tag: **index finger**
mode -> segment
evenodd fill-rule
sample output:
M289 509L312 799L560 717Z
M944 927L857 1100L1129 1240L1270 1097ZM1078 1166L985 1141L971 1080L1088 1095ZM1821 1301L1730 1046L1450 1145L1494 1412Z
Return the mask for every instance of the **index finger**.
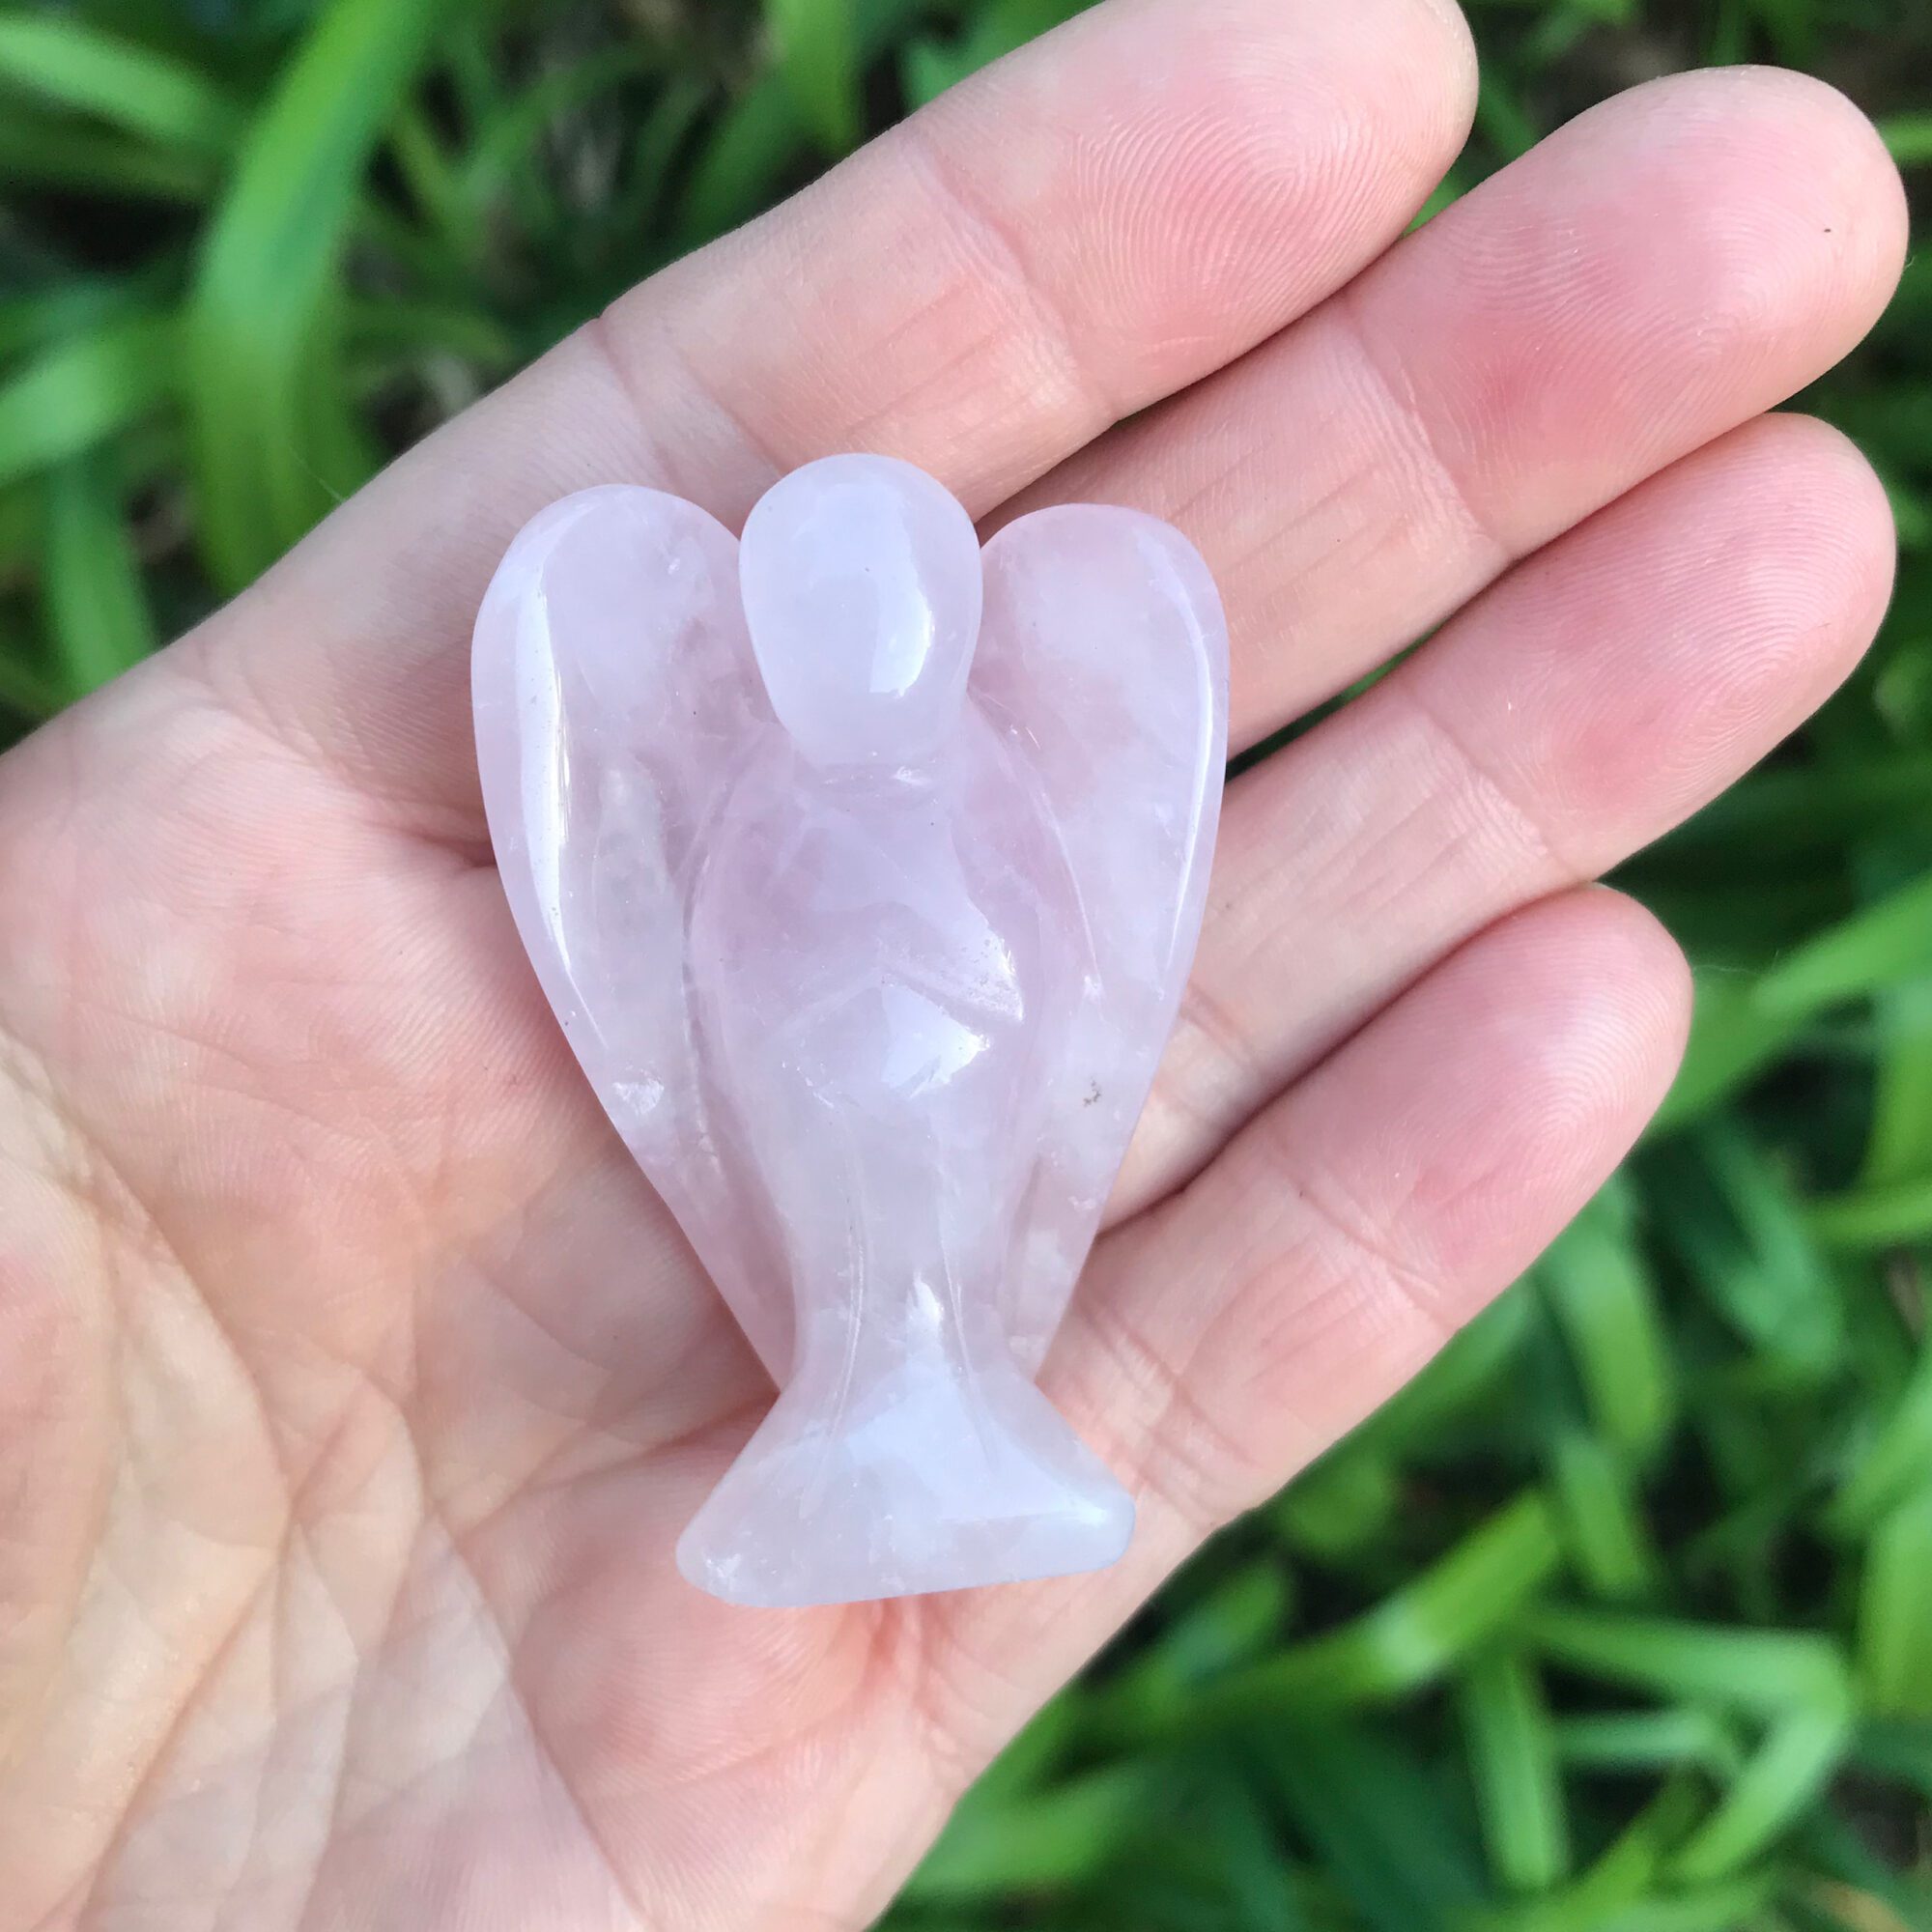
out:
M223 697L336 768L413 831L472 839L479 827L464 698L463 644L488 574L514 530L547 500L600 481L647 482L694 499L734 526L777 473L837 449L872 449L919 463L981 514L1113 423L1236 357L1340 286L1398 234L1454 156L1472 109L1473 67L1465 28L1446 0L1112 0L949 94L759 221L655 277L390 469L205 630L195 659Z

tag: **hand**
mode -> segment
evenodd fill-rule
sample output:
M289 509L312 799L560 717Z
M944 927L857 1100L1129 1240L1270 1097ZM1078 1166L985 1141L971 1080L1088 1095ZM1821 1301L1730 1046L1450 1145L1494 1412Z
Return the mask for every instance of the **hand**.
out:
M1687 1025L1685 963L1645 913L1586 882L1715 794L1816 706L1870 638L1889 588L1889 520L1873 475L1833 432L1765 412L1844 353L1883 306L1904 247L1901 190L1870 128L1825 87L1773 71L1706 72L1644 87L1589 114L1414 235L1397 240L1461 142L1475 89L1467 38L1443 0L1115 0L944 100L746 232L665 272L401 462L228 610L0 762L0 1926L327 1928L852 1926L878 1910L985 1759L1198 1542L1360 1419L1535 1255L1615 1164L1666 1087ZM549 498L607 479L655 482L737 520L777 472L850 446L910 457L990 519L1057 498L1123 500L1176 520L1215 566L1234 623L1236 744L1249 747L1435 629L1373 691L1233 783L1197 976L1103 1237L1045 1378L1052 1399L1140 1496L1140 1532L1120 1568L1074 1581L794 1614L732 1612L679 1580L670 1544L770 1399L768 1384L571 1064L512 931L480 820L467 705L467 635L486 577L517 526Z

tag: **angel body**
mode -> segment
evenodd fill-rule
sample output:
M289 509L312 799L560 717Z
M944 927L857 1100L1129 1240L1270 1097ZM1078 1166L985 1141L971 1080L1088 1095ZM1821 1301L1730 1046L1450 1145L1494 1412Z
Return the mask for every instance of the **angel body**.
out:
M699 1022L781 1225L794 1302L794 1360L781 1401L680 1545L687 1571L724 1589L788 1598L950 1587L1001 1568L1091 1567L1119 1555L1131 1525L1131 1504L1015 1365L1001 1323L1000 1292L1048 1094L1086 972L1077 898L1026 775L969 701L952 732L920 763L887 771L818 770L774 730L733 790L711 837L693 904L691 955Z
M970 707L957 732L923 764L884 773L821 773L774 731L735 785L718 820L693 896L691 953L700 1025L745 1122L754 1158L787 1236L795 1303L794 1380L816 1356L843 1357L856 1321L884 1347L890 1330L954 1333L1004 1347L996 1294L1045 1103L1045 1078L1084 977L1075 895L1024 774ZM950 1309L943 1323L921 1309Z
M882 459L846 457L795 472L754 510L742 548L693 507L642 491L599 491L552 508L514 547L479 621L476 680L486 793L506 888L542 980L606 1105L781 1383L778 1403L679 1543L680 1566L706 1589L750 1604L840 1601L1090 1569L1119 1556L1131 1530L1131 1502L1031 1381L1092 1237L1171 1018L1198 922L1224 741L1219 610L1199 562L1171 530L1122 512L1081 510L1027 519L981 554L966 516L929 478Z

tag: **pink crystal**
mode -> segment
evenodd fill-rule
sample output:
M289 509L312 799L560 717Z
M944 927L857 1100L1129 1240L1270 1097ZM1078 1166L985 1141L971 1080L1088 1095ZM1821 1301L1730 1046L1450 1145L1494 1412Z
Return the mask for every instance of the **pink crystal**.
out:
M968 515L940 485L905 464L854 455L810 465L779 483L753 511L741 543L697 506L640 487L596 488L549 506L515 538L479 613L472 668L481 778L505 893L545 991L604 1106L779 1383L777 1404L679 1541L685 1576L724 1599L760 1606L851 1601L1073 1573L1114 1562L1131 1535L1132 1502L1033 1383L1085 1259L1168 1034L1200 926L1226 753L1226 625L1206 565L1172 527L1126 510L1079 505L1024 516L980 548Z

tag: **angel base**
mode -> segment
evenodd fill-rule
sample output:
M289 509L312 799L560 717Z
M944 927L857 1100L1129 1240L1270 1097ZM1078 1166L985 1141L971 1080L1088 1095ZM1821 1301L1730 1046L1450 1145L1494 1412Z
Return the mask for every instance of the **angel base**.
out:
M935 1350L904 1354L894 1369L843 1390L821 1388L811 1377L795 1378L678 1543L678 1567L692 1582L725 1601L756 1607L803 1606L911 1595L1090 1571L1118 1561L1130 1539L1135 1512L1128 1494L1011 1361L968 1373Z

